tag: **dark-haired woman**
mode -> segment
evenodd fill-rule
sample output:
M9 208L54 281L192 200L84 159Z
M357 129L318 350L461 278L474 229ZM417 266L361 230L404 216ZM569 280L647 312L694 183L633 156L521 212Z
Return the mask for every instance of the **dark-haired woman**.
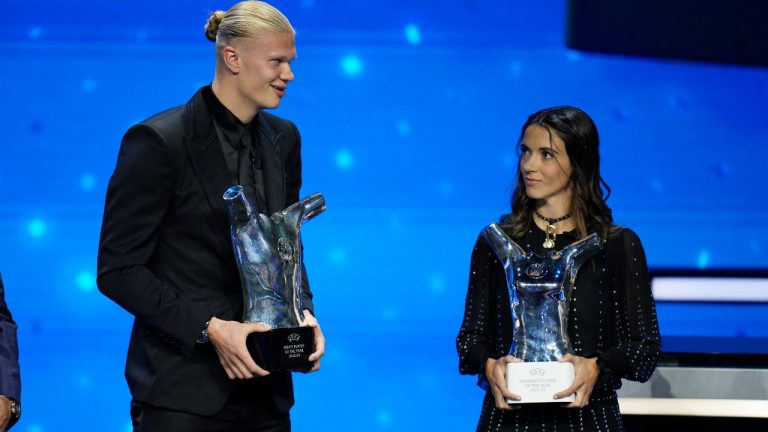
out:
M521 361L510 355L513 327L505 272L493 251L482 237L477 240L472 255L464 318L457 340L460 373L479 375L479 383L486 391L477 431L605 431L624 430L616 393L622 378L643 382L649 379L655 369L660 353L660 340L654 302L650 289L645 255L639 237L631 229L614 225L611 210L605 202L610 189L600 175L598 132L591 118L582 110L568 106L545 109L531 115L522 129L519 141L519 163L516 188L512 197L512 213L501 218L500 223L506 234L527 252L531 251L541 256L552 250L558 250L593 233L599 234L605 241L602 249L580 268L572 293L568 323L572 352L564 355L561 361L573 363L576 378L571 386L554 394L553 399L575 394L573 403L507 404L506 399L519 400L519 396L507 391L505 375L507 363Z

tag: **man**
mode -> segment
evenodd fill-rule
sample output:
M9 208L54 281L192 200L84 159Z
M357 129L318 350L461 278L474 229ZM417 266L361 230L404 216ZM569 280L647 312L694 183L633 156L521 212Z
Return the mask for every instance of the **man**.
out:
M3 281L0 273L0 431L5 431L9 429L18 421L21 414L20 395L21 388L20 373L18 358L17 326L5 301Z
M289 372L266 372L253 361L244 344L248 333L268 330L264 324L239 322L243 306L241 286L231 244L223 194L230 185L241 183L261 213L272 214L298 201L301 182L300 136L294 124L262 111L278 106L293 78L291 62L296 56L293 27L278 10L263 2L244 0L225 12L214 12L206 27L206 37L216 42L216 71L211 85L201 88L186 105L165 111L128 129L123 139L115 170L108 187L98 258L98 286L102 292L135 316L127 359L126 376L132 396L131 413L135 431L289 431L293 391ZM326 343L313 315L310 288L303 286L302 297L309 325L314 327L316 350L310 357L316 371Z

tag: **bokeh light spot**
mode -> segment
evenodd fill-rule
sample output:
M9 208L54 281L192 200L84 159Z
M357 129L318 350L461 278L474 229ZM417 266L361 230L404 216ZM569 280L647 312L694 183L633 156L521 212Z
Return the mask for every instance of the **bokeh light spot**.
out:
M93 274L87 271L84 271L79 273L76 277L76 285L83 291L88 292L93 291L96 287L96 282L95 278Z
M652 190L659 193L664 192L664 184L658 179L652 179L650 183Z
M702 250L699 254L697 261L697 267L700 269L704 269L708 267L710 256L708 251L706 250Z
M360 74L363 70L363 65L360 59L354 55L350 55L345 57L341 61L341 66L344 73L350 76L355 76Z
M347 257L346 250L336 247L331 249L329 253L329 260L332 264L337 265L342 265L346 263Z
M444 181L439 184L439 190L441 194L445 196L449 196L452 195L453 191L453 186L450 182L446 181Z
M413 45L421 43L421 35L419 29L416 25L410 25L406 26L405 31L406 40Z
M39 238L45 234L47 227L44 221L40 219L34 219L27 224L27 230L30 236L34 238Z
M432 292L437 293L444 291L445 286L445 282L443 277L436 274L431 276L429 282L429 286Z
M392 422L392 416L390 412L388 411L380 411L377 415L377 421L380 426L387 426L391 424Z
M77 379L77 383L80 388L83 389L87 389L91 388L92 384L92 380L90 376L84 375L80 375Z
M90 93L94 92L97 88L98 86L98 82L92 79L84 79L81 85L82 90L86 92Z
M354 164L354 159L352 155L349 151L345 150L341 150L336 153L335 159L337 167L343 170L347 170L351 168Z
M85 174L81 177L80 182L80 186L82 190L89 191L93 189L95 185L95 179L93 175L89 174Z
M397 123L397 125L398 133L403 136L409 136L411 133L411 126L409 122L402 120Z

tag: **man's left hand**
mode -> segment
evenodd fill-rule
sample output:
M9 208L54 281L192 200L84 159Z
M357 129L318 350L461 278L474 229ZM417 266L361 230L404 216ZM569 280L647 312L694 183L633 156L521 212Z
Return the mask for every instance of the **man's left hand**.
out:
M309 356L308 360L313 362L313 366L309 372L313 372L320 369L320 358L324 355L325 347L325 339L319 324L317 320L309 310L304 310L305 319L304 321L305 325L312 327L314 331L315 351Z

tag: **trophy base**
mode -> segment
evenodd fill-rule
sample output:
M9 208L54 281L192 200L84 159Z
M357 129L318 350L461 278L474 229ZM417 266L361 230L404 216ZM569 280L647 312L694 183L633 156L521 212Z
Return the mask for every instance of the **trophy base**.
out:
M288 371L305 372L310 370L314 364L307 359L315 351L314 340L314 332L312 327L295 327L293 328L278 328L265 332L256 332L248 335L246 342L249 352L257 365L270 372L279 371Z
M507 400L509 404L532 403L571 402L575 400L575 394L559 399L554 399L553 395L558 392L567 389L573 382L575 375L573 365L568 362L546 361L548 362L530 362L508 363L506 372L507 386L509 391L520 396L521 400Z

